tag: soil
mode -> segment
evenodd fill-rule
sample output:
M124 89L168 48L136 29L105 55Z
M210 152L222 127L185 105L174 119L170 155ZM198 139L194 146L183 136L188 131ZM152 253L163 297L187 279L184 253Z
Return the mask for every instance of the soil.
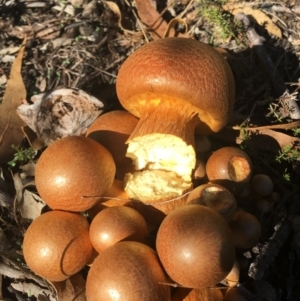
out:
M185 36L210 44L215 47L225 56L231 67L236 81L236 97L234 113L227 127L219 133L210 137L212 151L223 146L231 145L243 148L253 161L254 173L264 173L271 177L274 184L274 191L279 194L279 199L273 202L268 212L262 212L245 198L237 197L238 205L256 216L261 223L262 233L259 244L251 249L237 251L241 272L238 288L248 300L300 300L300 177L299 118L300 114L297 106L300 72L300 0L268 1L228 1L227 5L239 5L252 11L244 10L244 15L237 16L233 9L223 6L226 1L185 0L163 1L143 1L119 0L114 1L80 0L52 0L48 1L16 0L1 0L0 5L0 103L4 95L12 64L23 41L27 37L21 72L26 89L28 103L35 94L67 87L81 89L101 100L105 105L105 112L121 108L115 89L116 76L121 65L128 56L144 44L154 39L162 38L163 25L154 29L149 25L161 17L161 23L168 24L174 18L181 18L170 31L169 35ZM18 203L20 195L19 187L35 192L32 174L21 169L25 162L19 162L13 167L6 162L1 165L0 190L0 300L69 300L61 287L51 285L31 272L27 267L22 256L22 243L24 232L30 221L22 217ZM282 135L294 146L290 149L285 149ZM84 282L88 267L80 273ZM24 138L22 147L29 147L29 142ZM38 159L40 149L32 163ZM216 9L208 11L209 6ZM222 282L221 287L227 287Z

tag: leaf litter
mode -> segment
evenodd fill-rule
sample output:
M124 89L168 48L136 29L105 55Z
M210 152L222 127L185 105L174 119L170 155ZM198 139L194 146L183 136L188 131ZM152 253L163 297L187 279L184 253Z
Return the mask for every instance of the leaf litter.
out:
M275 155L289 145L299 151L299 123L292 113L299 114L298 103L298 94L293 95L292 84L287 82L297 82L300 77L300 73L296 66L300 56L299 35L293 26L299 22L297 11L297 1L289 1L285 4L263 4L254 2L229 1L221 6L221 1L213 1L211 7L218 7L218 11L227 12L235 16L243 16L242 22L250 20L248 24L238 27L226 38L214 34L216 30L215 26L197 12L207 3L203 0L195 1L169 1L165 7L161 7L158 1L131 1L113 1L84 1L75 8L72 2L65 5L57 0L51 11L48 3L43 5L47 18L39 15L41 11L38 7L29 8L31 15L25 14L24 20L32 19L40 22L31 22L34 26L5 22L0 18L1 37L7 40L28 38L34 51L26 50L24 40L17 57L11 67L7 61L2 83L6 87L0 110L0 157L3 173L1 179L7 184L15 179L16 194L14 203L8 201L5 208L9 208L13 214L1 223L0 242L9 247L9 252L4 248L1 252L1 261L0 274L12 279L9 289L20 300L84 300L84 278L79 274L62 283L52 285L34 275L24 266L20 249L14 247L16 243L21 241L22 233L28 222L38 216L44 208L43 201L35 194L33 179L34 170L20 171L21 166L16 167L14 173L10 174L5 165L12 157L14 153L10 145L21 145L26 133L21 129L25 124L16 113L17 107L21 107L31 129L47 142L47 138L42 135L43 127L49 129L50 119L47 126L41 121L38 130L37 123L25 112L36 109L41 103L44 96L60 89L81 89L101 100L112 110L119 107L114 93L114 82L119 67L129 54L143 44L153 39L173 35L194 38L210 43L222 50L231 65L237 79L238 90L235 117L224 130L212 138L239 145ZM290 196L290 186L280 182L278 186L282 192L282 202L275 211L274 221L269 215L264 218L272 221L267 227L272 230L277 218L284 216L283 222L278 223L270 240L264 247L267 251L261 254L265 264L257 258L250 271L251 277L258 280L267 279L266 291L273 292L276 287L270 287L271 280L262 276L270 272L270 264L276 271L276 259L288 236L292 235L290 223L300 212L294 202L299 195ZM11 51L6 44L0 52L1 63L4 55L13 55L20 45L14 44ZM50 127L50 142L60 137L56 130ZM16 233L12 244L6 228ZM287 288L283 287L287 296L293 296L297 300L297 292L289 293ZM7 201L14 193L4 191L0 186ZM243 288L259 295L257 290L248 286ZM295 231L294 246L297 246L297 235L300 231ZM33 103L25 103L27 93ZM34 101L36 95L43 93L38 101ZM260 105L261 99L268 99L264 104ZM289 107L289 99L295 102ZM295 177L299 180L299 174L295 171ZM10 69L10 78L5 76ZM293 254L293 249L289 249L289 254ZM275 5L282 7L281 12ZM30 291L32 295L23 294ZM280 49L287 50L285 54ZM103 107L97 113L101 114ZM272 76L277 72L278 77Z

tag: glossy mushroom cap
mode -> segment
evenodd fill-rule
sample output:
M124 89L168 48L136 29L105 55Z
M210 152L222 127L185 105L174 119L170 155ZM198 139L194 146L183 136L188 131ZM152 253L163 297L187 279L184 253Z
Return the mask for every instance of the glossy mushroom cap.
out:
M230 272L226 277L225 279L224 279L228 287L235 287L239 283L240 277L240 266L237 260L235 260L234 264Z
M197 204L207 206L215 210L219 213L228 221L232 218L236 211L237 207L236 199L231 192L224 187L218 184L208 183L209 184L204 184L197 187L193 189L189 195L187 200L188 204Z
M132 208L124 206L118 206L107 208L98 213L92 221L91 224L89 233L91 242L93 246L98 253L102 252L110 246L120 241L135 241L144 242L147 234L147 224L144 218L139 212Z
M59 211L51 211L43 214L34 220L25 233L23 244L23 252L25 260L30 269L38 275L50 281L62 281L81 270L88 262L92 253L92 246L89 237L89 225L87 221L81 214Z
M87 301L114 301L118 300L127 301L170 301L170 286L163 284L168 282L168 278L164 271L154 250L147 246L138 242L126 241L117 243L104 251L95 259L89 271L86 284L86 293Z
M118 179L123 180L126 173L134 171L133 165L131 159L125 156L127 150L127 146L126 141L138 123L138 119L128 112L119 110L115 110L104 114L97 118L91 125L88 129L86 136L98 142L106 148L111 153L116 164L116 176Z
M99 196L105 193L112 185L114 180L116 168L112 156L106 148L89 138L76 136L72 136L57 140L44 151L38 161L36 167L35 180L37 189L41 197L51 209L79 212L87 210L96 204ZM85 196L93 196L88 198L82 198Z
M125 189L130 198L146 202L153 202L165 200L180 196L192 187L191 176L196 163L194 131L205 134L219 131L228 121L233 109L235 89L233 77L229 66L223 56L210 46L192 39L180 38L165 38L148 43L141 47L128 58L121 67L117 79L116 88L119 99L124 108L140 119L135 129L128 140L127 156L132 158L136 171L125 176Z
M159 257L166 271L172 280L185 287L194 288L202 288L215 285L219 282L222 281L232 268L235 258L235 249L231 232L227 223L221 215L212 209L208 207L200 205L187 205L178 208L169 213L165 218L159 228L157 235L156 246Z
M223 128L227 123L232 112L234 103L235 87L233 76L228 64L222 55L211 46L192 39L182 38L165 38L154 41L143 46L133 53L122 65L119 72L116 85L118 97L123 107L137 117L142 117L145 106L149 103L158 106L162 102L171 100L174 107L181 110L188 106L194 111L198 118L198 123L197 127L202 134L207 133L216 132Z
M206 164L206 173L208 178L210 182L215 183L221 185L225 187L234 193L239 190L243 188L250 182L252 174L252 164L251 160L247 154L242 150L236 147L223 147L215 151L209 158Z

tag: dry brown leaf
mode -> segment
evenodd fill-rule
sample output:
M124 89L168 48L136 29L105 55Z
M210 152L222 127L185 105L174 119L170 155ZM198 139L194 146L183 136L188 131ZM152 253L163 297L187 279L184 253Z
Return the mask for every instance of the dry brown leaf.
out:
M28 297L34 296L37 297L43 293L49 295L50 291L45 288L41 288L41 287L34 283L31 283L26 281L20 280L21 281L16 281L11 283L11 285L15 290L21 292L21 293L25 293L29 296ZM54 297L48 296L51 297L47 299L50 301L56 301Z
M20 117L16 114L16 109L22 102L22 100L26 98L26 89L21 75L21 71L22 61L25 49L26 42L26 38L25 38L18 54L12 66L9 80L7 82L6 88L2 103L0 107L0 164L8 161L13 158L14 151L11 146L13 145L19 145L24 137L24 134L21 128L24 124Z
M150 33L152 38L154 39L158 39L163 37L165 33L168 29L168 27L167 23L163 20L161 16L158 12L153 5L151 0L136 0L135 2L138 14L144 24L147 25L149 33Z
M170 25L168 25L166 21L164 21L160 14L153 5L151 0L135 0L135 3L137 8L138 14L144 24L147 25L149 33L150 33L152 38L154 39L158 39L166 36L175 36L174 24L182 21L175 20L172 24L172 20ZM176 36L183 36L183 34L179 34Z
M128 33L134 35L139 35L142 33L138 32L135 32L124 28L121 23L122 23L122 15L120 9L117 4L111 1L103 1L113 13L117 15L119 20L118 19L118 24L120 28L125 32L123 33Z
M20 211L22 218L27 219L35 220L39 215L40 216L43 209L46 205L42 199L37 195L26 189L25 188L23 195L23 201L19 206Z
M165 32L163 37L168 37L176 35L177 36L175 29L175 27L177 24L181 24L184 25L185 29L185 34L186 34L188 29L188 25L187 25L186 21L180 18L174 18L168 23L166 32Z
M2 229L1 227L0 229L0 252L6 252L7 250L11 248L11 244L8 239L6 235Z
M281 150L285 147L289 145L294 146L295 148L300 150L300 138L290 136L286 134L277 131L261 128L263 129L252 131L251 132L251 142L256 148L260 148L261 149L275 152Z
M85 288L85 281L81 275L79 274L75 274L66 280L62 282L53 282L51 283L55 289L57 293L57 295L58 301L86 301Z
M238 13L244 13L244 14L252 16L257 22L259 25L264 26L269 33L279 38L282 38L282 34L280 28L276 25L273 22L266 14L261 11L257 9L253 9L250 7L240 3L234 3L230 4L223 5L223 9L235 15Z
M34 183L28 175L34 173L29 169L33 168L32 164L28 164L23 166L23 170L22 174L18 173L13 174L14 183L17 194L17 207L20 212L23 219L29 219L33 220L39 216L40 216L43 209L46 205L42 199L37 195L25 188L34 186ZM22 182L27 182L25 184Z
M251 146L259 150L268 151L276 153L281 150L285 147L289 145L294 146L294 148L300 150L300 138L295 137L270 129L266 127L257 127L252 129L250 128L239 130L236 128L225 128L220 132L215 135L224 140L239 144L243 143L243 131L247 131L250 136L250 140Z

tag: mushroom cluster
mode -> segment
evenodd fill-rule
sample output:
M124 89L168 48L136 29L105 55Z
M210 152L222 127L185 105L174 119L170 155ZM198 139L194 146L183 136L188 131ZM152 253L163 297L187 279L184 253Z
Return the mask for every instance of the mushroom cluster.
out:
M219 131L228 121L233 108L234 96L234 83L232 74L226 61L214 48L194 40L178 38L167 38L152 42L142 47L126 60L120 71L117 81L117 93L121 103L127 111L114 111L103 114L90 126L85 137L80 136L66 137L51 143L37 161L35 180L38 192L50 209L32 222L25 234L23 248L25 262L34 272L50 281L63 281L87 266L86 295L88 301L130 300L153 301L188 301L223 300L221 289L209 292L208 287L216 287L222 282L233 288L239 281L239 266L236 255L236 249L250 249L259 243L261 232L260 223L255 214L259 197L268 198L274 193L271 179L259 174L254 175L251 160L245 152L235 147L224 147L210 153L208 140L204 135ZM242 209L238 201L243 193L247 201L253 197L253 213ZM261 184L262 178L271 184L269 188ZM201 169L201 176L194 174L196 167ZM227 300L234 290L227 294Z

